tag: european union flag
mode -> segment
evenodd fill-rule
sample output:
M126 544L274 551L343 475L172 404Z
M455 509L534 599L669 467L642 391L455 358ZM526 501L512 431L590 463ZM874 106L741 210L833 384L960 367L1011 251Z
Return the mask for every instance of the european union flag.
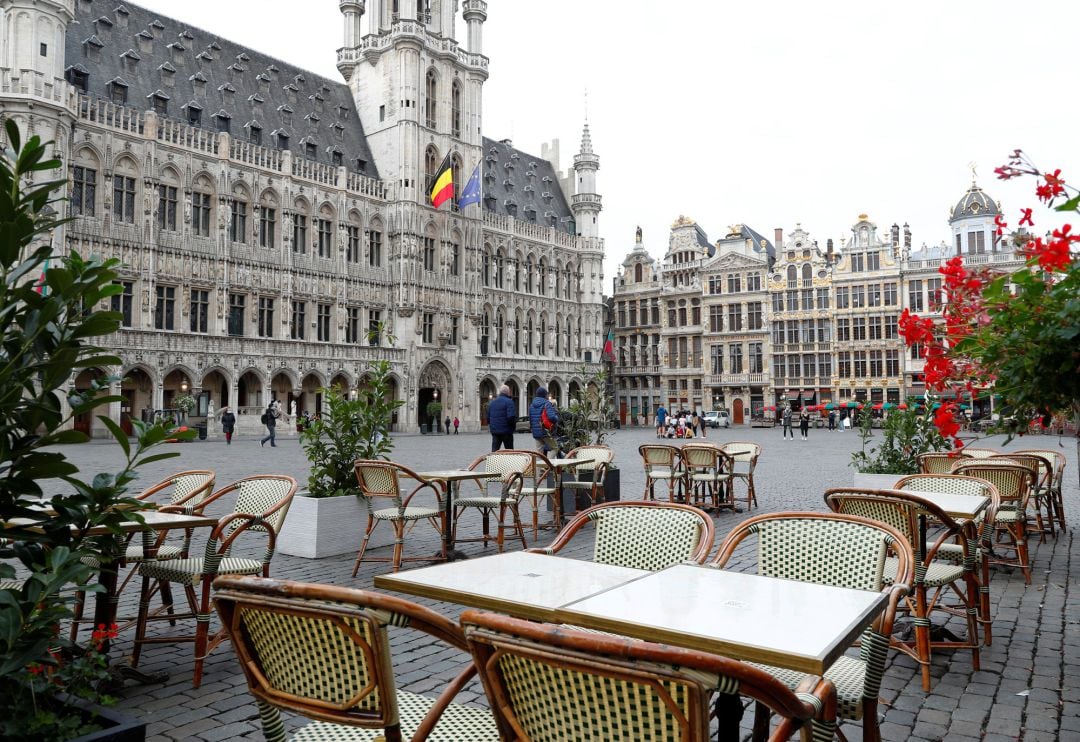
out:
M470 204L478 204L481 200L481 193L479 169L480 163L478 162L464 188L461 193L458 203L459 210Z

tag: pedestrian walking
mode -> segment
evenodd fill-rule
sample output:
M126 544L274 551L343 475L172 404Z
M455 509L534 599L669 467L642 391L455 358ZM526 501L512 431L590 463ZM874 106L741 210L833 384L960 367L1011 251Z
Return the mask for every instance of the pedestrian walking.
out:
M277 401L272 399L261 417L261 422L266 426L267 434L260 442L261 446L265 446L266 442L269 441L272 447L276 447L276 426L280 413Z
M558 444L554 436L554 432L559 420L557 408L548 398L548 393L545 387L538 387L529 408L530 430L536 443L538 450L545 454L549 452L558 450Z
M810 419L809 411L804 407L800 410L799 421L801 436L802 440L808 440L808 431Z
M496 451L503 447L509 450L514 448L514 433L517 421L516 408L509 386L504 384L499 388L499 396L488 405L488 425L491 436L491 452Z
M835 430L835 420L836 422L835 410L829 410L828 415L828 428L831 432Z
M458 434L459 430L459 426L460 422L458 417L456 415L453 420L454 432L454 434Z
M236 416L226 404L221 411L220 421L227 445L231 445L231 439L235 428Z
M666 424L668 413L666 409L661 405L657 408L656 415L656 424L657 436L658 438L663 437L666 433Z
M792 441L794 438L794 434L792 428L792 412L790 406L784 408L782 415L782 436L785 440L790 433Z
M702 437L706 437L705 429L706 425L699 412L693 412L692 425L696 430L696 433Z
M445 430L447 435L450 435L451 419L449 416L446 416L444 423Z

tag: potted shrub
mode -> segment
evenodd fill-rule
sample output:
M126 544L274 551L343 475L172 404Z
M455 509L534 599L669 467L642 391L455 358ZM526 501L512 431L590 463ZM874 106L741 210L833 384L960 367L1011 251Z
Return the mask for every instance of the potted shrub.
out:
M0 296L4 361L0 373L0 522L22 517L27 526L6 525L0 547L0 579L15 579L15 561L20 565L18 587L0 590L0 739L68 740L86 734L108 735L100 729L109 725L92 706L83 708L72 699L107 702L103 687L111 629L101 626L88 647L75 645L59 632L60 623L71 618L71 584L84 584L89 592L101 591L94 572L82 562L89 555L109 564L104 555L116 553L122 542L118 525L146 504L125 496L140 464L173 456L173 452L146 456L146 451L175 433L134 420L135 446L108 416L98 417L125 453L125 466L118 472L86 477L53 446L88 441L88 436L72 428L74 418L121 399L106 393L116 377L100 377L83 392L67 392L68 412L60 402L73 369L119 367L121 362L91 342L119 329L120 313L100 310L118 292L116 260L85 259L74 252L59 259L52 256L51 233L61 222L50 204L62 181L42 182L41 177L62 167L60 161L45 159L45 147L36 136L23 143L13 120L4 122L9 146L0 156L0 266L4 289ZM50 498L50 511L40 510L43 480L62 479L68 492ZM92 526L104 526L112 535L88 538L85 534Z
M442 404L436 400L429 402L426 408L427 415L432 422L430 429L432 432L437 433L441 432L441 415L443 408Z
M914 409L898 409L890 411L883 424L883 435L879 445L872 447L874 419L869 408L859 412L859 431L862 445L860 450L852 453L851 464L856 470L854 486L882 489L888 489L902 476L919 473L918 456L923 453L949 450L953 447L941 434L935 426L931 412L919 412Z
M353 464L358 459L386 459L393 448L393 441L389 434L393 413L403 402L388 398L390 387L390 363L384 360L372 364L364 387L347 394L336 388L323 389L324 407L321 414L307 422L300 434L300 443L311 465L306 490L297 493L290 510L290 514L277 540L277 549L285 554L313 558L337 555L357 550L366 520L366 511L361 500Z
M590 444L605 445L614 434L616 420L613 403L608 393L607 372L601 372L588 379L581 391L574 395L565 409L560 411L560 433L565 443L564 450ZM621 477L616 462L609 465L604 481L605 501L616 501L621 499ZM591 481L592 473L583 471L580 476Z

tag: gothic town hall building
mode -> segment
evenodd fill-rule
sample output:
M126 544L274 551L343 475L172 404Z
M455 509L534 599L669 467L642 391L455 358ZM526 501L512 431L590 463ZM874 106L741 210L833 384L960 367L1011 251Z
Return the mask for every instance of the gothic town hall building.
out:
M524 413L533 389L543 384L562 403L598 369L602 344L602 260L595 156L587 125L570 173L560 173L557 142L534 155L482 134L482 102L489 61L482 51L485 0L339 0L345 36L336 61L344 81L331 80L123 0L0 0L0 116L14 119L24 133L52 140L67 172L71 221L53 238L56 249L121 259L123 292L112 303L123 314L122 329L104 342L122 359L122 366L82 372L72 381L85 388L97 373L119 376L110 416L122 425L171 407L180 393L196 397L196 419L228 404L239 412L239 431L255 432L262 407L275 398L287 413L316 412L325 387L357 388L372 360L387 359L393 368L393 394L404 402L395 419L395 430L418 430L433 399L470 431L485 424L487 403L506 381ZM459 193L478 162L483 196L476 206L431 208L428 184L448 153ZM463 46L454 37L455 17L460 11L467 37ZM94 435L100 423L87 419L75 423Z

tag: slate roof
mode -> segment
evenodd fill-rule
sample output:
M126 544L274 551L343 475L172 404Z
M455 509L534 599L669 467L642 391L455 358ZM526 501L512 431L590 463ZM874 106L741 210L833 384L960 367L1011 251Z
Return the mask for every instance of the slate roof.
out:
M975 216L983 217L988 216L995 216L1000 213L998 205L973 182L971 187L953 208L951 221L966 217Z
M215 115L229 119L230 134L241 141L250 137L250 126L260 127L262 145L277 146L277 133L286 133L293 154L332 165L334 150L341 152L343 165L354 171L362 160L364 174L377 179L378 173L348 86L245 47L191 25L119 0L75 0L75 21L68 27L66 39L67 67L88 75L88 94L109 99L111 81L128 86L126 105L144 110L153 110L155 95L164 100L166 117L188 122L188 108L202 110L200 126L213 131L216 127ZM315 144L314 158L307 154L308 142Z
M770 241L754 230L743 224L742 227L742 237L753 241L754 250L766 258L768 267L771 270L776 261L776 251L774 245Z
M482 191L485 208L489 211L574 234L576 230L571 209L560 186L557 173L549 161L514 148L508 140L498 141L483 137Z

